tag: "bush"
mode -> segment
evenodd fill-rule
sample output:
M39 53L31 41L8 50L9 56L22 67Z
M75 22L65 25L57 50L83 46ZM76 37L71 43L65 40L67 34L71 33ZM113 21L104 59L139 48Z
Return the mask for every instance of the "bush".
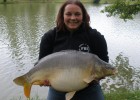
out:
M122 90L140 90L140 74L137 74L140 72L139 70L134 68L133 66L129 65L129 59L126 57L125 57L120 53L116 58L114 62L112 62L112 65L116 67L118 70L118 74L107 78L106 79L101 81L102 83L102 87L104 91L108 92Z

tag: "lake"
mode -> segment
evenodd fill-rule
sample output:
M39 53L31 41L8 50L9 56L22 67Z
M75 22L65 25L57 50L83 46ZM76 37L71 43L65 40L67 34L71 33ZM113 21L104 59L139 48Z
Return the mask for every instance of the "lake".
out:
M44 33L50 29L55 26L55 20L57 13L58 10L61 4L49 3L50 4L44 3L27 3L19 4L21 3L17 4L10 4L4 5L0 4L0 81L1 79L0 85L1 83L0 89L1 91L0 96L0 100L12 100L12 98L20 97L20 96L24 98L23 92L23 88L14 84L13 81L14 78L25 73L31 69L38 58L39 45L41 37ZM107 42L110 60L110 61L114 60L116 56L120 53L129 58L130 64L136 68L139 68L140 66L139 60L140 56L140 13L134 17L134 20L130 20L126 22L125 22L117 17L106 17L106 14L99 12L106 6L104 5L99 5L85 4L86 7L89 14L91 18L91 27L96 29L100 32L105 36ZM45 87L33 86L31 94L31 96L37 95L37 94L42 98L46 98L47 94L47 87Z

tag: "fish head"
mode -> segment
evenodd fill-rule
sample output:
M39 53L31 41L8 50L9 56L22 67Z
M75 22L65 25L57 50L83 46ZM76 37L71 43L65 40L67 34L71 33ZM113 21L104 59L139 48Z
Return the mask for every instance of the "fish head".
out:
M103 68L104 75L108 76L117 74L118 72L117 68L108 63L104 65L106 66L104 67Z
M116 68L110 64L104 61L99 58L98 58L96 62L95 63L94 67L95 71L94 71L96 75L96 78L99 79L106 78L104 77L109 76L117 74L118 72Z

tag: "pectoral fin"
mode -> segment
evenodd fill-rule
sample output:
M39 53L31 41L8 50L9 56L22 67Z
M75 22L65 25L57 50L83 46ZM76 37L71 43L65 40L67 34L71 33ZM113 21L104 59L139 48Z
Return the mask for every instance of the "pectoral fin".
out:
M33 85L37 85L44 86L50 86L51 85L49 81L50 80L42 80L44 81L40 80L35 80L37 81L33 82Z
M71 99L74 95L76 92L77 91L72 91L74 92L70 92L66 94L66 100L71 100Z
M30 98L30 93L32 85L32 84L25 83L24 86L24 95L28 98Z

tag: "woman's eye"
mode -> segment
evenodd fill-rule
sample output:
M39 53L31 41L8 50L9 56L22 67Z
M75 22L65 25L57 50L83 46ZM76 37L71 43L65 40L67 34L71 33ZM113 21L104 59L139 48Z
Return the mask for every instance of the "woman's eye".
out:
M80 13L76 13L75 16L80 16L81 14Z
M70 16L73 14L68 13L65 15Z
M80 13L73 13L75 14L70 13L66 13L65 15L70 16L74 15L75 16L80 16L82 14Z

